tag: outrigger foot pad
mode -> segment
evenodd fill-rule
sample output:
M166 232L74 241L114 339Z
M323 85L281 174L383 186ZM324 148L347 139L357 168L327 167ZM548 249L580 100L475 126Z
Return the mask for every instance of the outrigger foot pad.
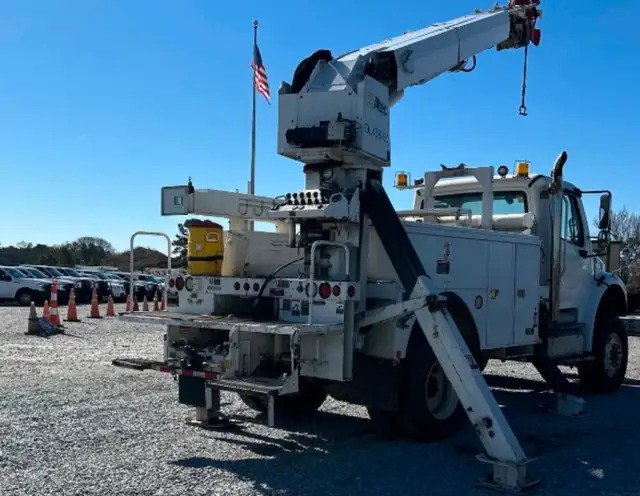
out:
M538 405L541 410L547 413L560 416L576 418L581 418L589 415L585 408L586 402L583 398L569 394L559 393L548 393Z
M525 462L518 464L509 463L490 458L485 454L480 454L476 456L479 461L492 464L494 471L485 478L478 481L478 485L499 492L510 494L522 494L531 491L539 485L539 480L529 478L528 470L528 466L535 458L526 460Z

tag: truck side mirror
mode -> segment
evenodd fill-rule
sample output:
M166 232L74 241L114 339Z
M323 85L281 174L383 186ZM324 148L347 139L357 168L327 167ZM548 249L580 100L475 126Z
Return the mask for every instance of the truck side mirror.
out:
M611 198L610 194L606 193L600 196L599 219L598 226L600 230L609 230L610 224L610 216Z

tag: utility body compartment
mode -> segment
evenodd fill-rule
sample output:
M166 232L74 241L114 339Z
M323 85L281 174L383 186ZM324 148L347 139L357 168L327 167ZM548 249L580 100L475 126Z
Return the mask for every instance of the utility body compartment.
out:
M539 275L541 243L537 236L461 227L441 226L417 222L404 222L404 226L427 273L432 279L439 292L451 292L462 298L474 319L482 349L493 349L514 346L533 345L541 342L538 335L538 307L541 294ZM371 242L368 260L368 275L370 280L398 280L397 276L375 231L371 231Z

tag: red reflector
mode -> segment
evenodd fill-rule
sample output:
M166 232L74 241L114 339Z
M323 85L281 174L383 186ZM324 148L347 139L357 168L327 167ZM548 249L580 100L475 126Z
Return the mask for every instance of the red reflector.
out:
M243 288L246 292L247 291L250 289L250 284L247 282L245 282L243 286Z
M355 287L353 286L349 286L347 290L347 293L348 297L353 297L355 294Z
M331 293L331 286L326 282L323 283L319 285L319 293L321 297L325 299L329 297Z
M182 375L187 376L191 376L193 375L193 371L191 370L182 370Z
M169 367L163 366L161 366L159 370L159 371L164 372L170 372L170 371Z
M169 282L169 287L173 288L175 286L175 282L174 279L170 279Z
M240 284L239 282L235 282L234 285L234 290L238 291L240 288Z
M334 287L333 285L332 292L333 296L337 297L340 296L341 292L341 289L339 285L335 285Z
M183 289L184 285L184 280L182 277L178 277L175 282L176 288L176 289L180 290Z

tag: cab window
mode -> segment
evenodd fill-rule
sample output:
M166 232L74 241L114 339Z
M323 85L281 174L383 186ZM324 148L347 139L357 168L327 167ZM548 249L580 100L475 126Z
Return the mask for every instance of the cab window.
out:
M576 196L565 194L563 198L563 212L562 216L563 220L562 238L575 245L580 246L584 246L584 237L583 226L581 220L580 212Z
M464 193L462 194L457 194L438 196L435 197L435 208L461 208L471 210L472 215L482 215L482 193ZM527 212L527 206L526 195L522 192L494 192L493 209L493 214L521 214Z

